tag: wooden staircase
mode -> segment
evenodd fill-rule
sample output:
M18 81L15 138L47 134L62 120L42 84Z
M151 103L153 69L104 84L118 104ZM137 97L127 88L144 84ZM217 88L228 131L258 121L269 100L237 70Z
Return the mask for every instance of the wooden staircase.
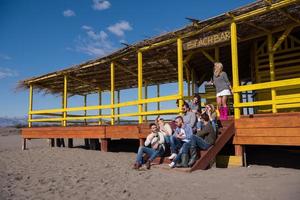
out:
M193 166L193 167L189 169L189 172L191 172L199 169L204 170L208 168L211 162L217 155L225 145L233 136L235 132L234 123L234 121L232 120L228 120L226 121L222 121L222 125L223 127L219 130L220 132L214 145L209 148L208 150L204 150L200 151L200 157Z

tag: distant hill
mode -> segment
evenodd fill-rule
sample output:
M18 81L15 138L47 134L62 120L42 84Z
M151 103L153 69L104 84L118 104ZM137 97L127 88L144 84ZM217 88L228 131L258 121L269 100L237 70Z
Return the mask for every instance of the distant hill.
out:
M22 126L26 126L27 124L27 117L0 117L0 127L11 127Z

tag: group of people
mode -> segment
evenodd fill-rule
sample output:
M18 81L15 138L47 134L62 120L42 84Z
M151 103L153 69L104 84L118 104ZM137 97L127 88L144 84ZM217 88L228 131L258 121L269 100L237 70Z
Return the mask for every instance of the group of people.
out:
M216 110L212 104L207 104L203 110L201 110L200 101L200 97L196 94L190 103L184 102L182 108L182 115L176 117L174 121L176 126L173 129L169 123L165 122L163 118L159 117L156 118L155 123L151 123L149 126L151 132L147 137L144 143L144 146L140 146L137 155L136 161L134 165L134 169L139 169L144 163L147 169L150 169L152 161L159 156L164 156L169 149L171 155L167 158L171 160L170 168L181 167L192 167L198 158L198 149L205 150L209 149L216 141L218 131L217 114ZM227 100L227 96L231 94L231 86L226 73L222 71L223 67L221 63L215 63L213 80L208 84L214 84L216 88L216 91L218 110L220 114L220 120L227 120L228 116ZM176 105L179 105L178 100Z

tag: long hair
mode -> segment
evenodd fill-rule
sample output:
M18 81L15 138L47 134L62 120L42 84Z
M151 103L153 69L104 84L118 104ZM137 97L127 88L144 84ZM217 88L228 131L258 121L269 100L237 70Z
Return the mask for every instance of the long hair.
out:
M218 77L221 73L223 71L223 67L222 63L218 62L215 62L214 65L214 76Z

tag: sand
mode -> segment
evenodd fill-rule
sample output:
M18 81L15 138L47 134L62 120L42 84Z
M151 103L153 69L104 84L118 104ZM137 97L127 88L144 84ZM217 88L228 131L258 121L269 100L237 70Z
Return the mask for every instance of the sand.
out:
M106 153L78 148L49 148L45 140L32 140L28 142L29 150L21 151L21 140L19 134L0 134L0 199L76 199L138 199L158 199L186 200L195 199L204 199L208 200L217 199L231 200L236 199L296 199L300 199L300 170L285 168L273 168L269 166L251 166L247 168L232 168L224 169L214 168L204 171L197 171L192 174L152 167L151 170L142 169L138 171L131 169L136 154L123 152L115 153ZM76 144L84 144L79 139Z

